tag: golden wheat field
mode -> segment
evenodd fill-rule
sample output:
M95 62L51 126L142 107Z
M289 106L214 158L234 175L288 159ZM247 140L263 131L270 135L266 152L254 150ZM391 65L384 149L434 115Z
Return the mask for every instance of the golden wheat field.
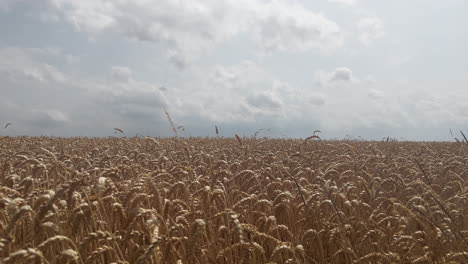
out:
M284 139L226 139L178 138L164 139L142 138L94 138L2 137L0 141L0 263L263 263L468 263L468 146L457 143L368 142L360 141L304 141Z

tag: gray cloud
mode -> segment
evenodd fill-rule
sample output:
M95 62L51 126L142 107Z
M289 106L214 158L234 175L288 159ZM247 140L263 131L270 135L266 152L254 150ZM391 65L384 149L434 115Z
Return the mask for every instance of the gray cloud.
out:
M260 18L258 24L260 41L267 50L305 50L318 48L321 49L332 49L342 44L342 34L340 29L337 24L322 15L311 12L297 5L291 4L287 5L281 1L276 1L271 3L262 9L256 10Z
M384 97L384 93L382 91L375 89L370 89L368 92L368 96L373 99L378 99Z
M113 114L130 119L137 119L142 120L157 116L167 105L167 99L162 90L156 86L146 82L133 79L132 71L128 67L120 66L113 66L111 69L111 76L114 78L110 81L94 80L90 82L81 84L82 86L88 90L87 96L97 104L93 107L104 109L101 111L107 111L107 114Z
M254 94L247 97L247 103L252 106L261 109L275 110L281 108L281 102L279 99L275 98L270 94L264 93L260 93L262 94Z
M385 2L342 0L317 1L257 0L198 0L186 2L168 0L154 1L55 0L19 1L0 1L0 84L0 123L13 122L13 126L1 131L2 135L36 135L40 134L106 136L113 133L113 127L123 128L127 135L141 134L167 137L172 133L162 110L167 108L176 124L185 125L187 135L200 136L214 134L213 124L217 124L225 135L242 134L251 135L260 128L273 128L268 135L302 137L310 135L316 128L322 130L324 138L341 137L349 133L379 140L383 134L392 136L403 135L410 139L446 139L444 128L465 129L468 119L466 79L468 36L459 25L466 20L466 6L460 1L428 2L424 5L400 0ZM413 17L425 17L424 23Z
M317 106L321 106L325 105L325 103L326 101L324 96L322 95L311 95L309 99L310 103Z
M366 46L370 46L374 41L384 36L385 34L384 27L382 21L377 17L369 17L365 18L360 19L357 24L358 32L358 37L359 41Z
M349 82L352 80L352 72L349 68L343 67L341 67L336 69L331 73L330 78L329 80L332 82L338 81Z
M171 47L192 51L209 43L229 39L240 34L247 33L259 41L261 46L269 50L285 50L330 49L340 46L343 41L342 33L338 25L320 13L315 13L305 8L301 5L283 0L272 1L254 0L196 0L184 3L168 0L158 1L157 5L142 1L122 1L84 0L78 1L56 0L39 0L50 17L58 17L74 26L77 31L86 32L94 36L102 32L117 32L132 39L143 41L164 43Z
M0 96L0 122L2 130L1 135L37 135L55 133L58 135L65 135L66 127L70 125L70 119L67 113L57 109L42 107L39 105L35 105L32 109L30 105L26 105L14 103L20 98L4 97ZM11 123L13 124L6 129L2 127L7 123Z
M0 48L0 73L12 80L16 80L24 78L36 80L40 82L52 82L61 83L66 81L67 79L66 75L60 71L55 67L44 61L41 61L41 57L45 54L49 53L50 51L38 49L22 49L15 47L8 47L4 48Z
M169 51L167 56L168 62L180 71L181 71L185 69L189 66L188 60L184 57L185 56L178 51L172 50L170 51Z
M338 67L331 71L326 71L320 70L315 73L315 79L317 84L322 87L341 87L339 88L347 87L353 83L359 82L359 80L353 75L352 70L346 67Z
M39 128L47 128L54 129L60 126L66 125L70 121L66 114L59 110L53 109L41 109L39 110L32 110L25 121L27 121L29 125L35 126Z
M12 7L13 7L19 3L20 2L24 2L24 0L3 0L1 1L0 2L0 11L6 12L11 11Z
M111 75L116 81L123 82L128 82L132 80L132 72L128 67L118 66L112 66L111 69Z
M11 122L15 124L4 133L20 135L24 134L35 135L47 134L62 135L104 135L112 126L147 127L153 127L153 131L158 131L156 124L162 124L162 109L167 106L167 98L157 85L135 79L130 68L122 66L114 66L110 67L109 75L104 75L97 78L83 79L77 76L67 73L67 81L54 84L53 75L45 75L45 71L36 71L42 74L35 79L25 74L16 74L12 79L11 74L6 76L4 74L31 68L36 69L47 69L49 68L40 68L42 60L53 61L52 58L60 57L62 62L66 63L67 54L54 54L40 50L31 51L26 48L1 49L0 56L9 60L1 60L0 79L3 83L2 94L0 98L0 122ZM43 58L38 58L37 53L42 53ZM16 67L8 67L7 62ZM155 124L148 126L149 121Z
M344 4L349 5L353 5L357 3L357 0L327 0L330 2Z
M195 88L184 90L190 96L180 96L178 100L170 99L172 103L176 100L177 104L171 104L170 109L174 110L175 116L185 123L189 123L191 119L203 119L205 123L213 123L236 124L253 129L260 124L267 126L268 122L279 125L284 123L286 119L292 120L303 117L300 111L304 111L304 107L312 107L305 96L301 96L303 91L279 80L269 74L256 64L251 62L246 62L228 67L216 67L211 70L212 73L206 76L199 76L199 82L193 82L187 85Z

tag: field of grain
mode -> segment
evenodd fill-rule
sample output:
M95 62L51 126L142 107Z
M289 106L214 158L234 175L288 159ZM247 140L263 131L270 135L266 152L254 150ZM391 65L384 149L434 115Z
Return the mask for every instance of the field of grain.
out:
M460 143L431 143L297 140L277 139L205 139L97 138L56 138L2 137L0 141L0 263L468 263L468 146Z

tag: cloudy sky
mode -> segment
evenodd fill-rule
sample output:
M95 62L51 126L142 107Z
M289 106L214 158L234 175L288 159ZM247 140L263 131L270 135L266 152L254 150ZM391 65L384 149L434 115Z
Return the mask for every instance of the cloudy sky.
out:
M0 0L0 135L110 136L114 127L122 128L127 135L164 136L173 135L163 110L168 111L176 125L186 127L180 134L187 136L215 136L215 124L224 136L240 135L251 136L260 128L270 128L261 132L261 136L307 137L316 129L320 129L324 138L362 137L368 139L380 139L387 136L412 140L451 140L449 131L468 130L468 0L315 0L78 0ZM2 129L9 121L13 125Z

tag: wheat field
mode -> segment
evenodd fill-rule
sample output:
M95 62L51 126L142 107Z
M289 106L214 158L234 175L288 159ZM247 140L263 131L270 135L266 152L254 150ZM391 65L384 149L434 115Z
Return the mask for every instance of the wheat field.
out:
M383 142L229 138L225 139L191 138L97 138L1 137L0 142L0 263L253 263L468 263L468 146L458 143Z

